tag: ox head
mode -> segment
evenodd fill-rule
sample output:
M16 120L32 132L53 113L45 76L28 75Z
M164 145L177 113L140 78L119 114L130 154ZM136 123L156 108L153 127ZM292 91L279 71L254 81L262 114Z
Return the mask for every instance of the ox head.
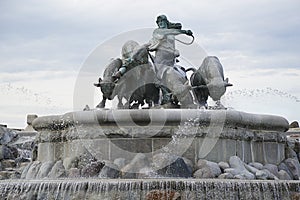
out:
M115 88L116 85L117 84L111 81L103 81L100 77L97 84L93 84L97 87L100 87L101 91L102 92L104 97L110 100L114 99L113 98L113 92Z
M226 91L226 87L231 86L233 85L230 83L228 83L228 79L227 77L224 81L222 80L217 80L219 81L214 80L207 84L207 87L209 91L209 96L215 101L220 100L220 99L224 94Z
M224 81L219 79L217 80L215 79L211 81L211 82L206 85L193 86L192 88L195 89L208 89L209 93L209 96L215 101L220 100L221 96L226 92L226 87L233 86L231 83L228 83L228 79L227 77Z

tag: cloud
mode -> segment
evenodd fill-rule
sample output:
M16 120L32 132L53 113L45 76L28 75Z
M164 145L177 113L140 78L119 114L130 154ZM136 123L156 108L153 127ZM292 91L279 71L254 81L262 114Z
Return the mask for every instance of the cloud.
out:
M283 3L279 1L233 1L190 1L179 2L167 1L163 2L156 0L150 2L113 0L109 3L94 0L82 1L71 0L63 1L38 1L32 0L22 3L13 0L2 2L0 23L3 28L2 41L0 51L1 70L13 70L12 66L17 70L37 70L40 65L32 61L45 62L45 69L64 67L68 68L76 66L84 60L85 56L97 45L113 35L136 28L155 27L155 18L158 14L166 13L171 21L182 22L184 28L192 29L196 36L196 41L201 45L211 54L217 55L228 60L235 60L240 56L244 59L238 59L240 64L254 66L259 68L272 67L294 67L299 68L299 60L298 56L300 39L299 29L300 17L297 13L297 7L300 3L294 0L289 0ZM275 57L280 58L281 62L271 60Z
M234 89L248 88L249 90L261 87L269 87L281 90L299 97L299 80L300 59L299 55L300 49L300 28L300 16L298 12L300 1L296 0L289 0L283 1L275 0L251 1L223 0L201 1L188 0L184 1L158 0L147 1L127 0L112 0L108 2L103 0L88 0L84 1L74 0L47 0L43 1L33 0L22 2L16 0L0 1L0 24L1 28L0 41L0 84L11 84L16 88L25 88L35 93L50 97L55 104L64 111L72 104L75 81L87 58L96 50L99 45L104 44L111 38L135 29L156 28L155 19L158 14L166 14L171 21L182 23L184 29L191 29L194 33L196 39L194 43L202 47L202 52L193 52L194 48L190 46L181 51L182 60L192 61L196 68L201 64L201 58L206 54L218 56L225 69L225 74L234 84ZM120 55L121 45L124 41L120 39L106 48L106 52L100 52L101 56L95 55L92 64L86 72L93 77L97 77L110 58ZM25 111L16 105L26 106L21 100L14 102L14 107L5 107L6 103L11 103L8 97L14 97L0 92L2 107L8 117L10 113L26 115ZM247 98L243 98L239 105L246 104L240 109L247 109ZM135 39L140 36L128 34L128 39ZM22 99L24 94L18 92L17 99ZM260 110L259 104L252 110ZM272 112L282 109L276 106ZM47 104L42 103L41 107L47 108ZM145 38L150 39L150 35L144 34ZM141 43L148 40L144 38ZM14 121L11 117L8 121ZM90 82L95 80L91 77ZM29 99L34 100L32 95Z

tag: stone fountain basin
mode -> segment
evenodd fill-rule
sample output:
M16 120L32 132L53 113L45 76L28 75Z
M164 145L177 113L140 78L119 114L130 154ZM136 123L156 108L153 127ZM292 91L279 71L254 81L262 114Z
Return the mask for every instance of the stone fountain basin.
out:
M100 109L102 110L96 110L72 112L61 115L39 117L33 121L33 128L38 131L37 141L38 143L38 160L42 162L63 160L66 164L66 160L82 154L87 151L91 152L99 159L112 161L117 158L122 157L126 159L132 159L132 153L142 153L153 154L159 151L171 142L173 136L179 133L188 138L192 138L192 142L182 155L195 163L198 159L205 159L216 162L224 161L228 161L230 156L237 155L246 163L255 162L278 164L284 159L284 147L286 140L285 132L287 131L289 126L288 121L284 118L279 116L255 114L248 113L232 110L211 110L189 109L158 109L124 110ZM207 149L205 145L209 139L213 145L209 151L203 153L203 149ZM188 127L185 123L189 123ZM124 154L124 151L129 152Z

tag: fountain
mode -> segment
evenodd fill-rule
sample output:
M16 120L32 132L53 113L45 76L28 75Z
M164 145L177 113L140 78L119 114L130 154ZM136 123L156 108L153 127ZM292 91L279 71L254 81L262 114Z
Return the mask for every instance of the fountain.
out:
M106 109L72 112L62 115L37 117L32 124L34 129L38 131L36 138L38 145L37 159L30 164L23 170L22 179L0 181L1 198L16 199L77 199L81 198L90 199L200 199L204 198L213 199L251 198L256 199L282 199L296 197L299 191L300 182L296 180L264 180L232 179L205 179L193 178L183 169L181 174L169 174L159 169L169 167L171 160L164 165L156 166L149 161L147 168L141 164L146 159L154 159L156 155L172 153L177 155L175 162L180 164L178 157L192 161L193 166L200 158L216 162L226 161L238 156L246 163L279 164L285 159L285 146L286 141L285 132L288 128L288 122L282 117L267 115L259 115L230 110L171 109L116 110ZM129 162L142 155L146 155L139 160L143 169L152 168L158 174L152 174L142 169L124 168L120 169L117 165L106 165L112 161L122 158ZM115 177L100 177L101 171L105 171L103 166L110 166L110 172L114 168L122 171ZM85 166L97 163L97 161L104 161L98 172L84 172ZM207 152L208 144L213 146ZM94 171L97 167L89 168ZM160 125L163 118L163 126ZM79 163L86 161L84 165Z
M285 133L289 128L288 120L279 116L248 113L225 108L220 101L221 96L225 93L226 87L232 85L224 77L222 65L217 57L206 57L198 70L194 69L191 81L191 87L187 85L180 67L175 68L163 65L164 71L155 71L159 74L167 72L167 75L161 77L161 86L156 88L157 83L148 74L141 84L135 74L145 72L152 73L148 60L149 55L155 68L159 67L165 60L158 56L154 58L147 52L152 48L151 44L140 46L135 42L129 42L124 46L123 59L113 59L106 69L114 69L114 71L105 70L103 78L95 86L100 87L103 94L103 100L94 110L86 107L84 111L71 112L61 115L34 117L29 123L37 132L32 160L23 170L19 178L0 181L0 199L199 199L298 199L300 195L300 165L296 154L299 150L298 143L289 144ZM119 109L105 109L105 102L115 96L122 97L128 101L123 105L122 98L118 104ZM192 36L192 31L181 30L181 24L168 22L168 30ZM143 90L139 87L148 84L152 90L150 97L144 95L142 101L137 94ZM135 86L124 93L120 85L133 80ZM217 102L215 106L207 106L208 95ZM160 28L165 26L160 22L166 20L166 16L159 16L157 22ZM131 109L141 107L145 99L151 109ZM154 92L159 90L163 100L157 102ZM194 105L190 89L194 92L194 99L198 103ZM128 60L128 48L132 55ZM160 30L153 33L154 40L156 35ZM169 96L168 88L173 96ZM107 91L113 86L113 91ZM205 81L198 77L204 77Z

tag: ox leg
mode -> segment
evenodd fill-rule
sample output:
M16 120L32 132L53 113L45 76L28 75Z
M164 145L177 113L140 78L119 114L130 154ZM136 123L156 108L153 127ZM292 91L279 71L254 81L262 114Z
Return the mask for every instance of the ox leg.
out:
M146 92L145 90L144 96L145 100L148 105L149 109L150 108L153 106L155 106L159 104L159 86L156 86L156 84L154 84L150 83L152 84L148 84L144 87L146 87Z
M205 89L201 90L200 94L199 103L200 107L204 106L207 110L208 106L207 102L209 94L209 93L208 89Z
M128 101L123 105L123 109L130 109L130 102Z
M150 108L154 105L153 104L151 100L148 101L147 99L146 103L148 104L148 108Z
M220 100L217 100L216 103L216 109L222 110L220 109L226 109L226 107L222 104Z
M130 109L138 109L140 104L141 103L134 103L131 107L130 105Z
M175 95L180 103L182 108L196 108L197 106L193 103L193 99L191 94L190 92L191 86L188 85L188 82L186 78L179 75L176 71L171 68L172 69L168 69L164 74L163 78L165 86L171 90L173 95Z
M122 97L119 97L118 95L118 101L117 108L120 109L124 109L124 106L122 102Z
M206 108L207 110L208 106L207 104L208 96L208 90L206 89L193 89L193 93L197 103L198 104L200 108Z
M163 85L160 86L162 93L162 99L161 104L163 105L168 103L171 102L171 92L168 88Z
M106 103L106 99L104 96L102 100L96 107L97 108L104 108Z
M159 85L155 84L153 84L152 87L154 91L152 94L153 95L152 98L154 105L154 106L159 105L160 95L160 90Z

